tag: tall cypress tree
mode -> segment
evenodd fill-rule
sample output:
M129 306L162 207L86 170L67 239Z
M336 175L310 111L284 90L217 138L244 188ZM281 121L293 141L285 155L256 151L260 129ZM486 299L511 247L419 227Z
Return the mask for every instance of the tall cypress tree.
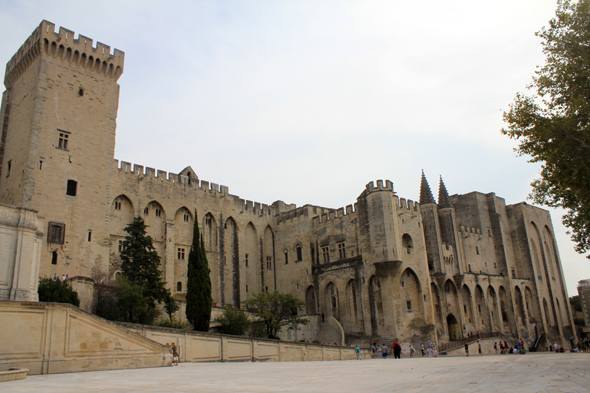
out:
M186 314L187 320L193 324L195 331L208 331L211 315L212 303L210 273L204 245L203 237L199 232L197 214L195 210L195 216L192 245L188 258L187 289L186 299L187 303L186 308Z

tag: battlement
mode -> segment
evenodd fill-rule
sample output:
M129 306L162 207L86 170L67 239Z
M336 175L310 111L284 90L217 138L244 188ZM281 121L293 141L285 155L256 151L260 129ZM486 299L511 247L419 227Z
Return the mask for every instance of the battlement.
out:
M229 189L227 186L221 185L196 178L190 178L186 176L181 176L177 174L171 173L165 171L123 161L119 162L115 158L114 163L115 169L120 173L127 174L131 176L144 177L156 179L170 184L171 185L177 184L192 185L196 188L204 190L208 190L225 194L229 194Z
M459 230L464 238L466 238L471 236L475 236L476 238L481 239L482 237L481 229L470 227L466 227L461 225L460 227L459 225Z
M367 184L365 188L366 193L368 194L372 192L381 191L392 191L393 193L394 187L393 189L393 184L390 180L386 180L384 186L383 180L377 180L377 185L372 181Z
M357 208L357 204L353 205L348 205L344 208L335 209L331 209L316 216L312 220L315 227L338 219L342 219L347 218L352 219L354 214L356 216Z
M401 213L405 210L407 210L413 212L418 212L420 204L411 200L407 200L404 198L400 198L398 207Z
M11 87L14 83L38 56L51 56L59 59L73 66L92 71L112 79L116 82L123 72L124 62L124 52L115 48L112 54L110 46L97 42L93 48L93 39L80 35L76 39L73 31L60 27L59 32L55 33L55 24L47 21L43 20L7 64L4 83L7 88Z
M180 185L194 188L195 192L199 191L210 193L214 195L226 196L233 199L234 206L237 210L242 211L249 212L254 215L267 215L272 216L278 213L278 207L242 199L238 196L229 194L229 187L203 180L200 180L196 177L190 177L172 173L165 171L123 161L114 160L115 172L124 176L131 176L136 178L149 179L153 181L159 181L166 186L173 187Z

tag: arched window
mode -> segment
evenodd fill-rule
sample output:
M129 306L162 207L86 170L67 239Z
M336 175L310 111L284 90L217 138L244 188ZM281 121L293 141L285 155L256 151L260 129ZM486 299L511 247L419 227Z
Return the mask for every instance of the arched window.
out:
M402 246L407 250L407 254L411 254L412 253L413 243L412 239L409 234L404 234L402 237Z
M177 288L177 292L181 292L182 290L182 283L180 281L177 283L176 290Z

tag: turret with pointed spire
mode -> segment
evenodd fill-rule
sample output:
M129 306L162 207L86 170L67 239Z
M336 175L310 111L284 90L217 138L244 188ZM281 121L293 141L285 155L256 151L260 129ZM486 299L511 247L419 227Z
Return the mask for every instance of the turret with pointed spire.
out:
M436 201L435 201L428 183L423 170L422 171L421 183L420 192L420 205L425 204L436 203Z
M438 197L439 205L440 208L446 208L451 207L451 205L449 201L448 194L447 190L443 181L442 176L440 176L439 191Z

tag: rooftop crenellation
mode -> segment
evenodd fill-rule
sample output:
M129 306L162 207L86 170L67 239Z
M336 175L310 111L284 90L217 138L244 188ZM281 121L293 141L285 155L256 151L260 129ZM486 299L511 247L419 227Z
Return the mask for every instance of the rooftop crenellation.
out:
M92 39L79 34L77 39L74 32L60 26L59 32L55 32L55 24L48 21L43 20L7 64L4 84L9 88L39 55L43 55L58 58L75 66L90 70L117 80L123 72L124 62L124 52L115 48L112 54L110 46L97 42L94 48Z

